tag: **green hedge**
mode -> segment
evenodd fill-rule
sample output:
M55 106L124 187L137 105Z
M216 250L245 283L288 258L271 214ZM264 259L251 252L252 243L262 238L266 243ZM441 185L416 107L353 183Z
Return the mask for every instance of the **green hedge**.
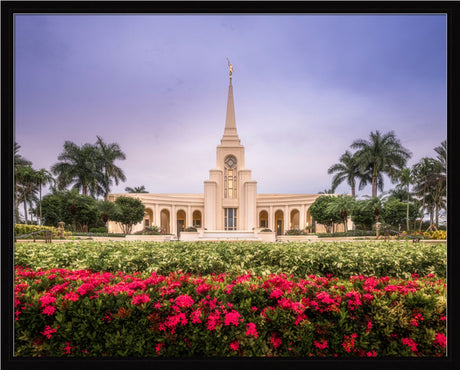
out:
M266 275L272 273L286 273L301 277L313 274L322 276L331 273L336 277L347 278L354 275L375 276L389 276L409 279L412 273L423 275L434 273L443 278L446 276L446 244L421 245L408 242L387 241L333 242L318 242L310 243L295 242L282 244L254 242L147 242L121 240L110 242L76 242L44 244L18 243L15 247L15 262L19 265L32 268L47 268L90 269L94 271L153 272L164 274L180 270L186 272L199 274L224 273L243 273L250 271L259 275Z
M15 235L18 236L28 234L39 231L44 230L49 230L52 232L52 236L55 237L59 237L61 234L58 228L49 226L30 225L26 224L15 224ZM62 235L67 236L72 235L72 233L68 231L64 231ZM38 233L37 236L38 238Z
M154 274L132 274L60 270L32 271L17 267L15 295L15 356L96 357L112 356L135 357L223 357L230 356L285 357L405 357L446 356L446 290L444 282L433 275L400 280L385 277L378 279L373 278L353 277L348 280L310 276L304 279L297 279L281 274L262 277L245 275L235 276L228 275L198 276L176 273L165 276Z

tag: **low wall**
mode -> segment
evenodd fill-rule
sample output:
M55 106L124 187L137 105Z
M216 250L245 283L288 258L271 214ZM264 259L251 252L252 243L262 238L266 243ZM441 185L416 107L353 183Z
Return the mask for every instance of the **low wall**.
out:
M299 242L312 241L316 241L321 240L315 235L279 235L278 237L277 235L277 240L281 242Z
M260 233L256 233L257 238L259 238L264 242L276 242L276 233L274 232L258 232Z
M134 235L130 234L132 235L126 235L125 240L130 241L138 240L139 241L170 241L172 237L172 235Z
M198 232L187 232L181 231L183 232L180 232L179 240L182 241L195 241L199 239L200 235L200 233Z

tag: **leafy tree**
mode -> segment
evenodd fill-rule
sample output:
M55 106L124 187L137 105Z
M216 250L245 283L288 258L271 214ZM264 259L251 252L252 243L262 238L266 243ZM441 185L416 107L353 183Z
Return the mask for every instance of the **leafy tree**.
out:
M120 180L124 182L126 181L126 177L122 169L113 163L117 160L125 160L126 158L118 143L114 143L106 144L100 136L97 136L96 146L99 151L98 164L100 167L102 174L102 184L104 199L108 201L108 195L110 192L110 187L112 183L112 179L117 186Z
M100 212L97 206L97 201L90 196L86 196L78 193L78 190L74 189L70 191L55 191L50 194L44 196L42 200L42 211L44 224L48 226L56 226L58 222L62 221L71 225L74 231L86 231L93 227L102 226L100 219Z
M406 226L406 230L409 230L409 221L415 221L419 215L419 208L414 204L404 203L397 199L393 198L387 200L383 205L381 214L384 221L388 224L395 226L399 225L404 223L404 220L407 220ZM409 209L409 214L407 213L407 209Z
M330 229L333 223L341 222L342 220L340 216L333 212L331 212L327 209L328 205L334 201L335 197L328 195L324 195L317 198L309 208L309 211L314 220L319 223L325 225L327 232L330 232Z
M361 174L360 167L355 155L353 155L347 150L340 158L340 163L335 164L331 166L328 170L328 174L336 173L335 174L332 181L332 189L337 188L342 182L346 180L347 184L351 187L351 193L354 198L356 194L355 190L356 188L356 179L360 179L359 186L359 190L362 190L367 183L371 179L365 174Z
M348 216L352 214L356 202L353 196L340 195L335 198L327 205L326 210L331 213L340 215L341 218L344 224L344 229L346 233L348 230Z
M63 190L69 185L73 183L73 189L81 189L83 195L91 194L93 197L105 193L101 185L104 181L103 175L100 170L98 159L100 156L97 148L93 145L89 144L85 144L81 147L70 141L64 142L64 150L58 157L59 162L50 167L53 174L58 176L57 181L59 190Z
M146 190L144 185L141 186L132 188L130 187L126 187L125 190L126 192L131 193L148 193L148 191Z
M133 226L134 225L142 221L145 213L145 207L142 202L138 199L124 196L120 196L114 202L117 208L117 212L113 214L112 220L116 222L121 226L123 233L130 234Z
M371 178L372 188L372 197L377 197L377 189L383 192L383 174L387 174L393 183L396 182L395 177L396 173L406 165L407 160L411 157L411 153L400 144L393 131L382 135L378 130L370 133L370 141L360 139L355 141L351 144L351 148L357 149L355 156L360 168L361 172L366 174Z
M365 196L366 199L360 200L356 202L355 207L353 212L352 221L356 224L360 224L365 227L371 229L373 224L379 222L380 213L383 207L384 198L386 198L388 194L384 193L377 197L371 197Z
M411 169L406 167L402 169L398 172L396 176L399 183L396 188L402 190L404 188L407 194L406 205L406 230L409 230L409 212L410 204L409 206L410 198L410 186L412 182L412 173Z

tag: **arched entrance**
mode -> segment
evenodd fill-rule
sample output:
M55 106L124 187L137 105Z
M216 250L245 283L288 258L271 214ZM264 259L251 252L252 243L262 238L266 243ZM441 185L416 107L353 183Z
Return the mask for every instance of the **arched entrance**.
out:
M300 214L298 210L295 209L291 211L290 216L290 229L300 229L299 224L299 220Z
M163 209L160 214L161 222L161 232L165 234L170 234L170 215L169 210L165 209Z
M183 210L179 210L177 213L177 235L179 236L181 231L183 231L185 230L186 220L186 215L184 211Z
M149 227L153 225L153 212L150 208L146 208L143 222L143 227Z
M310 210L307 210L306 217L306 224L307 228L313 226L313 223L311 215L309 211Z
M279 210L275 212L275 220L276 234L279 235L283 235L284 231L284 216L283 211Z
M264 210L259 213L259 227L262 228L268 228L268 215L267 211Z
M193 213L193 227L197 228L201 228L202 226L202 221L201 212L199 210L195 210Z

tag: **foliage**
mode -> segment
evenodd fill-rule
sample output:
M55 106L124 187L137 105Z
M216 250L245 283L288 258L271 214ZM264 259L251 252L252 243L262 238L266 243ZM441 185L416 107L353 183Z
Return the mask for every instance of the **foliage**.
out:
M381 214L382 217L385 222L391 225L396 226L399 224L405 224L406 219L407 215L407 204L404 203L396 199L389 199L384 203ZM409 221L415 221L419 216L419 209L413 204L409 204Z
M438 239L436 240L442 239L446 239L447 235L447 233L445 230L441 230L433 231L429 230L431 231L427 231L423 232L423 235L433 239Z
M149 227L145 227L143 230L133 233L136 235L160 235L161 233L160 227L155 225Z
M45 226L34 225L22 224L15 224L14 232L16 237L17 236L24 235L43 230L50 230L52 233L52 237L60 237L61 233L59 229L55 227ZM72 233L68 231L65 231L61 234L64 236L68 236L72 235Z
M278 244L274 243L250 242L146 242L120 240L109 242L86 241L48 244L42 243L18 243L15 247L15 262L19 265L35 269L52 267L77 270L84 269L115 272L119 270L129 273L139 271L166 274L175 271L181 271L203 275L213 273L241 273L249 271L255 274L286 273L302 278L310 274L325 276L330 273L337 277L347 278L353 275L384 276L407 278L414 272L422 275L434 273L444 278L446 274L446 244L426 245L400 241L320 242L295 242Z
M188 227L183 231L188 232L197 232L197 228L193 227Z
M148 193L148 191L146 190L144 185L141 186L132 188L130 187L126 187L125 190L126 192L131 193Z
M361 139L355 141L351 144L351 148L358 150L355 154L356 160L360 168L362 174L367 174L367 177L372 179L372 197L377 197L377 189L383 192L383 174L387 174L393 183L396 182L396 174L405 166L407 161L411 156L410 151L403 147L393 131L383 134L378 131L371 132L369 141Z
M330 203L334 201L335 197L333 196L324 195L317 198L309 208L309 211L314 220L319 223L324 225L328 228L333 225L331 223L336 223L342 221L342 219L334 213L329 211L327 208Z
M348 231L347 223L348 225L348 217L352 214L356 204L355 198L352 196L340 195L332 200L327 206L326 211L332 213L339 216L343 221L345 233Z
M96 228L91 228L90 227L89 232L94 234L95 233L105 233L106 231L105 227L98 227Z
M272 232L272 230L267 228L263 228L265 229L260 230L260 232Z
M112 220L116 222L121 226L123 233L130 234L133 226L134 225L142 221L144 216L145 211L145 207L140 199L133 198L124 196L120 196L114 202L117 208L117 212L112 216Z
M364 236L362 237L371 236L376 236L376 234L375 230L361 230L357 229L355 230L344 232L324 233L317 233L316 235L321 238L322 237L328 237L326 238L333 237L351 237Z
M44 196L42 200L42 211L44 224L48 226L56 226L58 222L62 221L67 225L72 225L73 231L86 231L93 227L98 227L102 226L100 213L95 199L89 196L78 194L76 189L71 191L58 191Z
M285 235L307 235L307 232L304 230L294 229L290 229L285 232Z
M28 357L48 356L57 357L219 357L236 356L253 357L405 357L446 356L446 283L432 274L422 277L414 275L405 280L383 277L352 276L349 280L311 275L298 279L282 274L261 277L246 273L237 275L227 274L197 276L176 272L167 275L114 272L52 269L38 271L17 267L15 271L15 356Z
M368 174L361 173L359 164L354 154L352 154L347 150L340 158L340 163L335 164L328 169L328 174L336 173L335 174L332 181L332 190L336 189L342 182L346 180L348 185L351 187L351 193L353 197L355 196L356 182L356 178L360 179L359 186L359 190L362 190L367 183L371 181L371 179Z

